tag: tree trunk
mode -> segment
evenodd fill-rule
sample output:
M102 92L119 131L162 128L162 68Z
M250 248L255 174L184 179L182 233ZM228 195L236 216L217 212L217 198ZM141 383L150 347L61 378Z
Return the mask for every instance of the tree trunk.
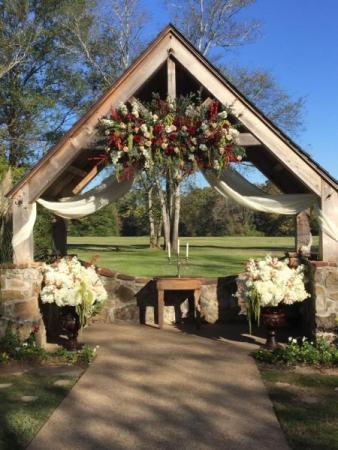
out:
M160 202L162 213L163 228L164 240L164 249L166 249L170 240L170 220L167 208L167 203L159 181L158 182L158 190Z
M181 184L177 183L174 188L173 197L173 212L172 217L171 238L171 245L173 252L177 252L178 243L179 231L180 208L180 185Z
M152 187L148 190L147 194L148 198L148 210L149 226L150 248L154 248L157 247L157 243L155 227L155 223L153 205L153 187Z

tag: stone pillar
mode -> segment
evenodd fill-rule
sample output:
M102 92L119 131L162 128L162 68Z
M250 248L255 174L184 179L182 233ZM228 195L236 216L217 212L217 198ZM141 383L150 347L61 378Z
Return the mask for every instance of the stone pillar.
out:
M39 331L37 335L39 345L44 346L46 342L45 335L45 330L39 307L39 296L41 288L42 278L41 268L39 263L33 263L29 264L22 264L18 265L10 264L4 264L0 266L0 333L3 334L9 322L18 328L22 340L27 339L32 330L33 325L39 325Z
M336 263L332 263L319 261L313 261L309 263L311 267L310 274L311 293L314 301L315 313L315 325L317 330L328 331L333 331L337 328L338 306L338 268Z

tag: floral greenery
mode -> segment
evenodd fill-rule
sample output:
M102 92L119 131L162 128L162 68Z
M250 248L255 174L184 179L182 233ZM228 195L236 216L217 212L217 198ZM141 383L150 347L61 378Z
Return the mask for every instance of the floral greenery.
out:
M102 283L93 266L84 267L76 257L64 257L52 264L44 264L43 268L44 282L44 286L40 295L42 303L56 303L58 307L70 306L75 307L77 313L79 317L80 327L83 328L86 324L88 319L99 312L107 298L107 293Z
M300 265L296 268L289 268L289 259L279 260L278 258L267 255L264 259L260 260L250 259L246 265L246 271L238 280L238 290L236 294L240 308L240 314L247 315L251 333L251 324L252 320L256 320L259 325L261 307L275 307L281 304L290 305L294 303L303 301L311 295L305 291L304 280L304 266Z
M36 335L37 329L33 328L29 337L23 342L20 339L19 332L12 324L8 324L5 331L5 335L0 340L0 364L4 364L8 363L12 360L27 361L29 362L40 363L44 362L49 363L86 364L90 364L96 355L97 348L85 344L78 352L72 352L60 347L55 353L49 353L44 349L38 346L36 342Z
M200 168L213 168L219 172L232 161L241 160L244 154L244 149L238 145L238 130L229 122L230 109L221 109L218 102L214 101L209 104L203 104L193 96L181 97L175 100L169 98L165 101L154 95L153 100L149 103L143 105L138 99L130 103L120 103L119 107L113 110L110 116L100 119L98 127L101 135L106 137L106 158L115 165L118 174L136 169L144 169L149 171L160 168L162 173L173 178L180 178L185 175L189 175Z
M338 366L338 346L331 344L324 338L319 338L316 343L315 343L304 338L299 342L297 339L289 338L288 344L284 347L279 348L272 350L262 348L256 351L254 354L255 359L261 362L272 364L276 364L279 363L287 365L294 365L298 363L319 366Z

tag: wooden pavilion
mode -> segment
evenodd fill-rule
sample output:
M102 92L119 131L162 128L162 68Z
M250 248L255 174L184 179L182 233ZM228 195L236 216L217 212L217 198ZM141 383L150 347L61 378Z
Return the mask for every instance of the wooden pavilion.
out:
M97 121L120 103L134 97L143 100L149 100L153 92L157 92L164 98L168 95L174 97L200 91L203 98L215 98L223 104L231 106L241 124L240 144L246 148L247 160L251 162L285 194L306 193L315 194L320 201L323 213L334 223L338 223L338 184L336 180L269 120L251 103L206 59L170 24L158 36L115 83L7 195L12 200L13 220L13 232L19 232L27 221L34 201L41 197L48 200L54 200L79 194L99 173L103 167L96 158L95 139ZM326 261L336 261L338 257L338 243L321 230L320 241L320 259ZM33 234L14 248L14 261L16 264L33 262ZM297 215L297 229L296 244L297 248L308 243L309 231L306 212ZM66 227L63 219L59 218L55 223L53 233L55 244L63 254L66 250Z

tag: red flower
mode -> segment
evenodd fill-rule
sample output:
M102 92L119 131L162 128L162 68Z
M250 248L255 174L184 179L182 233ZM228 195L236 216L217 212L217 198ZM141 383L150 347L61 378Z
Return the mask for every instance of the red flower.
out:
M196 134L196 127L192 126L190 127L188 127L188 132L192 135Z
M111 117L113 120L120 121L121 119L119 112L117 110L113 110L111 114Z
M169 136L169 140L173 141L176 140L177 136L177 134L175 133L171 133Z
M154 125L154 129L153 127L154 132L159 133L161 132L163 128L162 125L158 124Z
M172 155L170 154L174 153L174 147L172 146L168 146L165 150L165 154L168 155Z
M139 135L135 135L133 138L133 141L136 143L140 143L140 142L142 138L143 137Z

